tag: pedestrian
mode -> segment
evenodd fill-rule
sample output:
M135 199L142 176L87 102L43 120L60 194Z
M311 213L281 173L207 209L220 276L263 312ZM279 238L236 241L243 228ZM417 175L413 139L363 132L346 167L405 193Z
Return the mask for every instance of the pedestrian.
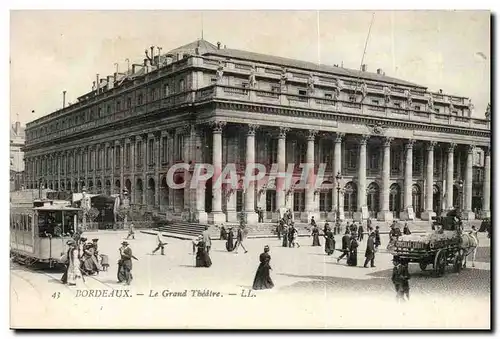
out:
M351 236L349 247L349 256L347 262L348 265L351 266L357 266L357 253L358 243L356 239L356 235L353 233Z
M325 252L327 255L331 255L334 253L335 249L335 241L333 233L328 225L326 228L326 231L324 235L325 239Z
M313 226L311 232L311 236L313 237L313 241L312 246L321 246L319 236L319 230L317 226L315 226L317 225Z
M367 221L367 230L369 233L369 234L371 233L373 229L372 225L372 221L371 218L368 218Z
M403 230L403 234L406 235L410 235L411 233L410 229L409 231L408 223L405 223Z
M311 223L310 221L311 226L316 226L316 222L314 218L314 216L311 217Z
M410 274L409 276L408 266L407 262L402 260L398 257L394 257L393 262L394 266L391 280L393 282L396 292L396 298L398 302L405 301L405 295L407 300L409 300L409 291L410 289L409 284Z
M349 255L350 239L351 241L349 231L347 228L344 235L342 238L342 250L343 254L337 259L337 263L338 262L345 257L346 257L347 261L349 259Z
M230 228L229 226L227 234L226 249L228 252L232 252L233 251L235 247L234 240L234 234L231 226Z
M294 224L295 223L291 222L288 228L288 243L288 247L292 247L294 232Z
M365 259L364 266L366 269L369 261L371 267L375 267L374 263L375 255L375 244L374 246L375 240L375 233L371 232L369 236L367 241L367 245L365 253Z
M362 241L363 240L364 232L363 226L361 222L360 224L357 231L358 239L358 241Z
M375 250L378 250L378 248L381 244L381 242L379 226L376 226L374 233L375 233L375 240L374 244L375 246Z
M161 249L161 255L164 255L164 246L168 244L166 242L162 242L161 233L162 232L158 232L157 235L157 247L152 251L152 255L154 255L157 251Z
M238 228L237 237L237 241L235 249L235 254L239 253L238 252L238 248L241 246L245 252L243 253L247 253L248 252L245 247L244 244L245 239L246 241L247 231L244 224L243 224Z
M210 235L209 228L208 226L205 226L205 230L202 232L203 240L203 241L205 244L207 252L208 253L210 252L211 244L211 239Z
M83 279L82 273L80 269L81 264L80 263L79 254L79 250L77 244L74 240L68 240L66 244L70 247L69 248L66 254L65 262L66 266L66 269L60 281L64 284L73 285L77 285L79 279Z
M288 247L288 237L289 227L286 225L284 225L283 228L283 237L282 246L284 247Z
M133 238L131 239L135 239L134 225L132 222L130 225L128 234L126 238L127 240L131 237Z
M258 209L258 221L259 223L263 223L264 221L264 215L263 210L260 206Z
M298 231L295 227L293 221L291 226L292 232L292 242L291 244L293 248L296 246L299 248L300 246L298 239Z
M132 251L127 241L124 241L120 244L123 246L119 248L120 258L118 262L118 270L117 277L119 283L125 282L129 286L133 278L132 273L132 259L138 260L134 255L133 257Z
M270 263L271 257L269 254L270 248L266 245L264 248L264 252L260 254L259 258L260 262L254 278L253 285L253 289L255 290L270 289L274 287L274 284L270 276L270 270L272 270Z
M213 264L212 263L211 259L207 250L207 246L203 238L203 234L198 237L198 240L196 245L197 249L196 256L196 262L195 266L198 267L209 267Z
M227 236L228 236L227 232L224 226L222 224L220 231L220 240L227 240Z
M278 224L276 228L276 232L278 237L278 240L281 240L281 235L283 227L284 221L285 220L281 219L278 222Z

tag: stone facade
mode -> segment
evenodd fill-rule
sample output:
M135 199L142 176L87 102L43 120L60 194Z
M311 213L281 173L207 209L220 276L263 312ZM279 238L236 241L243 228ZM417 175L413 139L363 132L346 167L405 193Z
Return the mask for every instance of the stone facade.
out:
M341 218L361 220L369 217L381 220L428 218L456 206L463 207L464 218L472 219L477 208L488 216L490 208L490 120L471 117L472 106L466 98L430 92L424 87L376 73L350 71L340 67L329 67L235 50L221 49L203 41L184 46L181 53L169 53L123 75L116 74L82 97L79 102L28 124L25 152L28 188L37 188L41 185L58 190L80 191L84 185L92 192L117 193L125 187L129 190L133 209L164 212L170 217L208 223L236 222L238 212L243 212L249 222L256 222L255 208L262 207L266 220L276 220L278 208L291 208L297 219L333 220L338 206ZM246 163L276 164L283 173L289 164L314 163L316 172L320 163L326 163L325 179L319 189L281 189L281 181L257 183L245 190L241 188L212 187L211 181L196 188L174 189L167 186L166 175L169 168L179 162L213 164L216 170L234 162L240 177L244 172ZM175 172L174 180L189 182L193 174L190 169ZM474 155L476 148L483 148L484 160L478 175ZM479 203L472 198L479 186L482 198ZM300 172L294 171L293 183L298 181ZM339 171L343 177L339 183L334 177Z

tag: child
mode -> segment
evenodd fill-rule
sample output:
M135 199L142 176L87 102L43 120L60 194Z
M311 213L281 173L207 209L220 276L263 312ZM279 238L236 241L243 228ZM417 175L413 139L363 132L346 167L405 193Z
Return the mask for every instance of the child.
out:
M130 224L129 232L127 238L125 239L129 239L131 237L133 238L131 239L135 239L134 227L134 224Z

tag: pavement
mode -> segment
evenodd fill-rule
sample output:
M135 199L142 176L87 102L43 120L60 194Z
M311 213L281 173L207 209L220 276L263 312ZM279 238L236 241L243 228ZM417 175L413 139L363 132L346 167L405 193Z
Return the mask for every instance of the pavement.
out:
M211 268L195 268L191 242L178 239L166 239L165 255L150 255L156 244L156 236L136 232L136 238L128 240L135 256L140 259L133 262L133 279L131 287L116 283L118 251L121 241L128 235L126 231L83 233L88 237L98 234L100 251L109 256L111 266L107 272L101 272L98 276L88 277L75 288L60 284L62 272L46 269L26 268L15 263L11 263L11 328L90 328L94 329L117 328L139 329L170 328L238 328L327 329L359 328L372 329L413 328L490 328L490 295L491 291L490 242L483 233L479 235L480 246L474 269L469 263L468 268L455 274L449 266L444 277L436 278L429 272L421 272L417 264L410 264L411 301L403 304L396 303L394 289L390 279L392 271L391 255L384 250L388 240L387 235L382 236L382 248L376 256L376 268L362 268L366 239L360 244L358 255L358 267L348 267L344 260L337 264L336 257L324 255L324 247L312 247L312 238L306 237L300 238L301 248L283 248L278 238L250 239L245 243L248 253L241 251L237 254L227 252L223 241L214 240L210 254L213 264ZM275 288L263 291L251 291L254 275L259 263L259 255L266 244L270 246L272 273ZM116 294L112 297L96 297L83 294L93 290ZM122 297L126 288L131 297ZM179 296L173 296L168 292L178 292ZM341 238L336 235L337 248Z

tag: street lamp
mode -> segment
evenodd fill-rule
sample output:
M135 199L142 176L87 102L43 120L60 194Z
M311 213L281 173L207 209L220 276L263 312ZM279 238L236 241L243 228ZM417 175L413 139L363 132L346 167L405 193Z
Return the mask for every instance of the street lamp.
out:
M459 190L459 206L458 206L460 211L462 211L463 207L463 187L464 183L463 180L459 180L458 182Z
M337 207L335 223L335 228L334 233L336 234L340 234L341 230L340 229L341 225L340 224L340 189L341 191L340 181L342 178L340 171L339 171L335 177L337 185Z

